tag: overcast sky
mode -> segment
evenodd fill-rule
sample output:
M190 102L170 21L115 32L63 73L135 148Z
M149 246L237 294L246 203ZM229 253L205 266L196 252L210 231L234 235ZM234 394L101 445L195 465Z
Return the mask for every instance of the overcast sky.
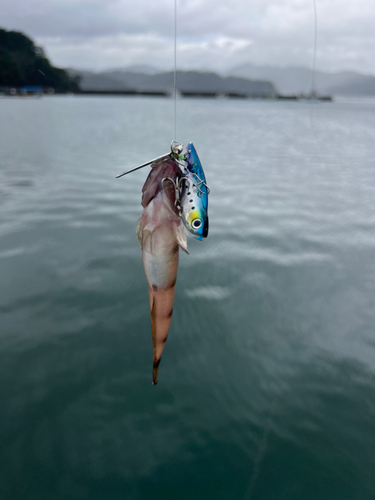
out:
M46 52L53 64L57 66L99 70L138 64L145 64L164 69L172 69L174 44L174 0L0 0L0 27L10 30L19 30L32 37ZM199 69L224 71L248 62L258 65L311 67L314 41L314 11L313 0L177 0L177 69ZM326 71L349 69L375 74L375 0L316 0L318 20L318 35L317 68Z

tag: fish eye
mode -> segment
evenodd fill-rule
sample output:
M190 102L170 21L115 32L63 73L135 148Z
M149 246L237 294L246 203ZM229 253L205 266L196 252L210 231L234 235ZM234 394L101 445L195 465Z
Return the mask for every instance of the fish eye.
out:
M194 230L195 229L199 229L202 225L202 221L199 219L194 219L191 224Z

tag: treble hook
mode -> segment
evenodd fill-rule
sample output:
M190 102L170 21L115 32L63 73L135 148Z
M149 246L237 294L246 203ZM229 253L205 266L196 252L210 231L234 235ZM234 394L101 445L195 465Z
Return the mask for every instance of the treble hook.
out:
M180 208L180 195L181 189L179 185L179 183L180 183L178 178L177 177L175 182L171 177L166 177L161 180L162 187L164 188L163 183L168 180L171 181L174 187L175 193L175 200L174 204L179 210Z

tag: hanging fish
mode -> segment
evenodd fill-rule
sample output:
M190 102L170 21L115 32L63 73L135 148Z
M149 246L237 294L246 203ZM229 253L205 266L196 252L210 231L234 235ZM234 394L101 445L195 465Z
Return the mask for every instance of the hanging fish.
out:
M172 316L180 247L188 254L186 237L178 210L175 205L175 182L181 175L181 171L173 159L169 159L157 163L153 163L151 171L142 190L142 204L144 208L142 216L138 222L136 230L138 241L142 249L143 265L148 285L153 343L153 383L156 384L158 380L158 370L162 354L167 338Z
M182 154L183 147L173 140L170 154L164 155L120 175L119 177L150 164L151 170L142 189L142 199L143 213L137 224L136 230L137 238L141 248L144 269L148 286L153 345L153 383L157 384L159 367L163 350L167 339L172 317L180 248L188 254L186 235L184 231L184 225L192 235L201 240L208 235L207 201L208 189L202 167L193 144L189 144L186 154ZM201 221L198 228L197 220Z

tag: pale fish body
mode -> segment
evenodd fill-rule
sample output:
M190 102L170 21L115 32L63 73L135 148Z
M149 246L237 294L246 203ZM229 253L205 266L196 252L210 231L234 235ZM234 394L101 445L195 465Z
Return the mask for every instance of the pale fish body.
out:
M169 181L162 182L163 178L169 177L174 180L179 174L179 169L173 160L152 164L152 169L143 189L142 204L144 208L142 216L138 222L136 231L138 240L143 252L143 265L148 285L153 343L153 383L156 384L158 380L158 370L162 354L168 335L172 316L179 257L179 247L187 252L186 236L177 210L174 205L175 196L173 184Z

